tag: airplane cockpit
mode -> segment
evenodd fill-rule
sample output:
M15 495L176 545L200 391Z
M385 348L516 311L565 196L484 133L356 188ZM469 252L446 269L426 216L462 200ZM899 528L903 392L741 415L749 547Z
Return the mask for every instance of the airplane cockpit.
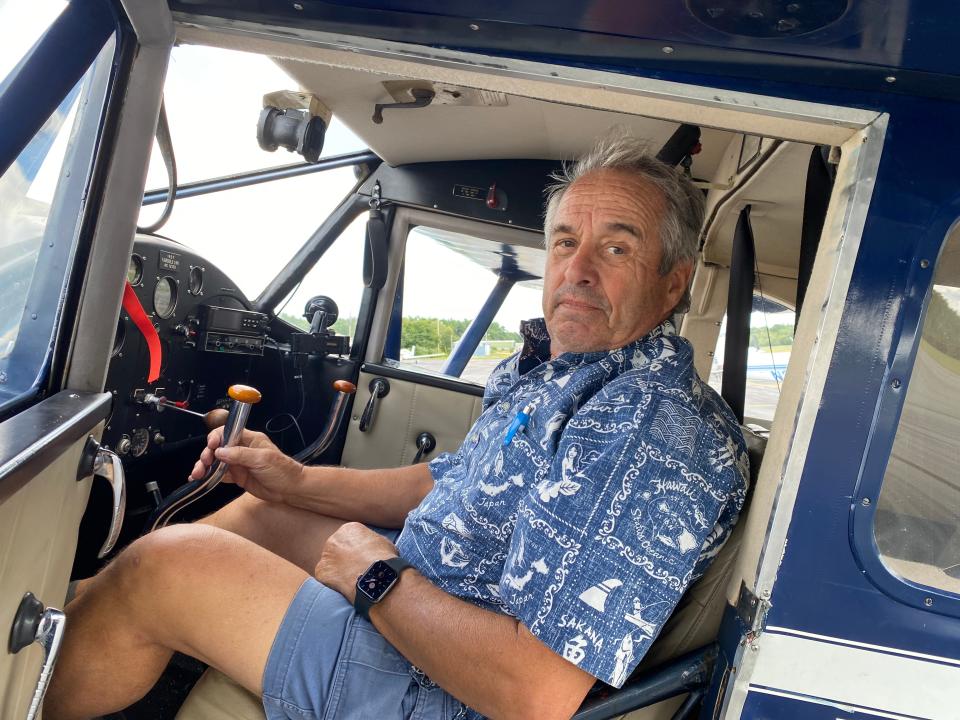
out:
M489 333L509 300L523 300L528 319L538 316L544 263L543 196L552 174L606 133L621 132L647 140L652 152L691 177L707 198L709 208L694 288L695 305L683 319L682 333L694 341L700 373L728 395L750 436L755 479L789 359L800 280L804 221L818 234L840 152L834 148L645 117L432 80L408 80L307 60L274 59L294 88L268 88L255 137L250 132L246 142L298 152L317 123L336 118L371 149L324 158L315 139L312 168L352 166L353 182L329 216L313 218L318 227L256 297L248 297L217 264L217 255L200 256L169 229L137 234L126 274L129 285L117 327L106 386L116 399L102 441L123 459L127 480L127 511L118 547L147 531L183 491L185 478L213 426L226 420L231 384L256 386L263 398L251 408L246 427L266 432L287 453L307 462L381 468L426 461L458 446L479 412L485 376L496 362L483 360L516 348L516 329L503 319L506 340L494 340ZM417 286L462 264L473 266L457 282L481 277L472 312L445 345L440 326L432 349L410 340ZM739 535L680 611L646 666L708 647L720 619L719 589L731 572ZM289 312L291 293L310 277L307 293L324 292L327 275L315 273L327 251L353 240L360 299L311 294L299 319ZM206 695L221 696L225 707L249 703L245 693L211 670L178 716L189 718ZM225 483L177 511L176 522L201 518L240 492ZM107 528L112 507L107 485L96 486L83 526ZM75 573L92 574L104 539L92 531L78 553ZM772 316L785 334L774 348L769 322L757 329L753 354L742 340L755 320ZM190 193L204 190L202 182L186 186L170 217L191 203ZM241 250L252 262L267 249L254 241ZM436 318L453 299L435 288ZM820 216L803 213L807 197L819 198ZM675 712L684 696L679 695L656 713ZM807 190L808 167L825 179ZM729 279L749 291L730 298ZM353 317L343 324L339 307L350 303ZM346 229L362 225L362 245ZM157 353L160 359L156 379L147 378ZM163 186L145 197L167 201ZM728 333L742 345L724 345ZM220 178L223 187L245 182ZM458 133L443 132L454 122Z
M83 469L83 499L44 485L43 496L72 509L56 539L30 557L58 556L58 574L27 589L53 608L137 538L165 525L200 520L242 494L216 464L201 481L188 477L214 429L235 440L243 427L263 433L286 454L307 465L382 468L424 463L458 449L483 409L484 385L492 369L523 347L519 323L542 315L545 192L559 171L606 135L644 138L652 154L684 175L702 192L706 208L686 313L676 316L677 332L692 343L697 373L727 402L742 429L750 456L749 496L732 534L705 574L686 593L637 670L619 691L598 682L575 717L581 720L749 717L838 717L949 717L939 699L903 700L903 684L936 666L957 669L960 605L956 455L960 248L951 201L903 184L903 134L891 139L902 97L885 106L892 81L847 103L843 92L802 93L782 84L706 82L713 76L652 75L567 61L454 44L437 47L420 31L407 42L366 36L356 16L330 26L294 20L310 2L262 16L185 1L175 6L158 56L108 48L51 119L36 168L96 150L83 136L82 107L100 97L118 146L88 171L113 183L99 188L103 233L71 261L92 268L66 282L61 307L76 313L75 327L52 347L46 372L76 393L41 419L62 434ZM265 718L259 699L215 669L178 653L148 696L109 720ZM0 296L0 452L22 406L7 403L5 365L26 348L23 332L7 326L3 308L30 309L31 289L11 279ZM28 667L13 651L0 671L22 680L0 707L21 718L43 683L23 680L52 656L47 650ZM23 242L2 277L47 269L42 243ZM30 220L0 226L40 237L59 226L23 200ZM108 100L120 61L131 73L126 115ZM684 53L682 44L663 41L656 62ZM61 427L63 416L89 420L83 431ZM16 541L19 509L0 528ZM116 124L138 132L139 144L127 146ZM0 199L21 191L0 174ZM906 667L894 682L880 660ZM888 641L873 634L886 621L894 628ZM847 669L871 670L854 683Z

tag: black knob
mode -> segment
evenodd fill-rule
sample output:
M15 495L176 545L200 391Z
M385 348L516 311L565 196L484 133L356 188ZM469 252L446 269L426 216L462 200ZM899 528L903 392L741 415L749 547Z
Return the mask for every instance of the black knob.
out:
M33 643L37 637L37 631L45 609L43 605L31 592L27 592L23 597L14 618L8 642L9 653L14 654Z
M416 464L420 462L423 457L430 454L436 447L436 439L431 433L426 431L419 434L416 439L417 452L412 464Z

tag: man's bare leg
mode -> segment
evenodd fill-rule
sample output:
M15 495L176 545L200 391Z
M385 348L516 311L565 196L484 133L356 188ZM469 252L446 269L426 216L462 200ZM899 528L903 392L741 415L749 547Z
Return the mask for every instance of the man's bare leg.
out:
M286 559L312 575L315 567L321 556L325 542L345 521L284 504L264 501L248 493L244 493L224 507L198 522L224 529L241 536Z
M260 694L262 676L271 645L289 604L307 575L303 570L243 537L209 525L176 525L138 539L88 585L85 592L67 606L68 627L61 654L44 706L44 717L50 720L89 718L124 708L144 695L156 681L174 651L183 652L216 667L253 692Z

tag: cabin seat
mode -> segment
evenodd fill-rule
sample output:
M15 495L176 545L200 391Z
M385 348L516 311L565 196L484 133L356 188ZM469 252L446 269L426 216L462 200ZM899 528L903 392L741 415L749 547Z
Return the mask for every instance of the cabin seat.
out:
M745 520L761 464L766 439L747 428L742 428L750 456L750 487L741 517L724 546L704 575L684 596L665 625L660 635L640 664L635 672L642 673L680 655L704 646L716 639L725 606L725 591L730 581L747 524ZM265 720L261 700L212 667L204 673L191 692L177 715L177 720ZM678 697L633 712L626 716L630 720L670 720L684 698Z

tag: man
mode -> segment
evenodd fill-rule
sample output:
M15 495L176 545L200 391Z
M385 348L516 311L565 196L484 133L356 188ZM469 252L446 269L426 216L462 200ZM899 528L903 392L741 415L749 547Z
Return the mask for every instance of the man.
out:
M494 370L486 388L483 412L459 449L425 465L374 471L299 466L258 433L245 433L242 447L219 449L215 432L192 474L198 478L215 456L231 464L229 478L248 492L201 524L168 527L134 542L68 606L69 629L45 707L47 720L85 718L125 706L148 691L174 651L190 653L262 696L268 718L423 717L565 718L574 713L596 678L619 687L638 663L690 582L699 576L725 540L744 501L746 450L733 415L695 373L690 345L676 335L670 318L684 308L703 215L703 197L683 176L647 156L634 140L614 138L603 141L548 190L543 320L525 324L526 348ZM399 556L411 565L390 588L375 586L392 572L375 563ZM380 602L355 602L359 577ZM399 536L368 527L403 528Z

